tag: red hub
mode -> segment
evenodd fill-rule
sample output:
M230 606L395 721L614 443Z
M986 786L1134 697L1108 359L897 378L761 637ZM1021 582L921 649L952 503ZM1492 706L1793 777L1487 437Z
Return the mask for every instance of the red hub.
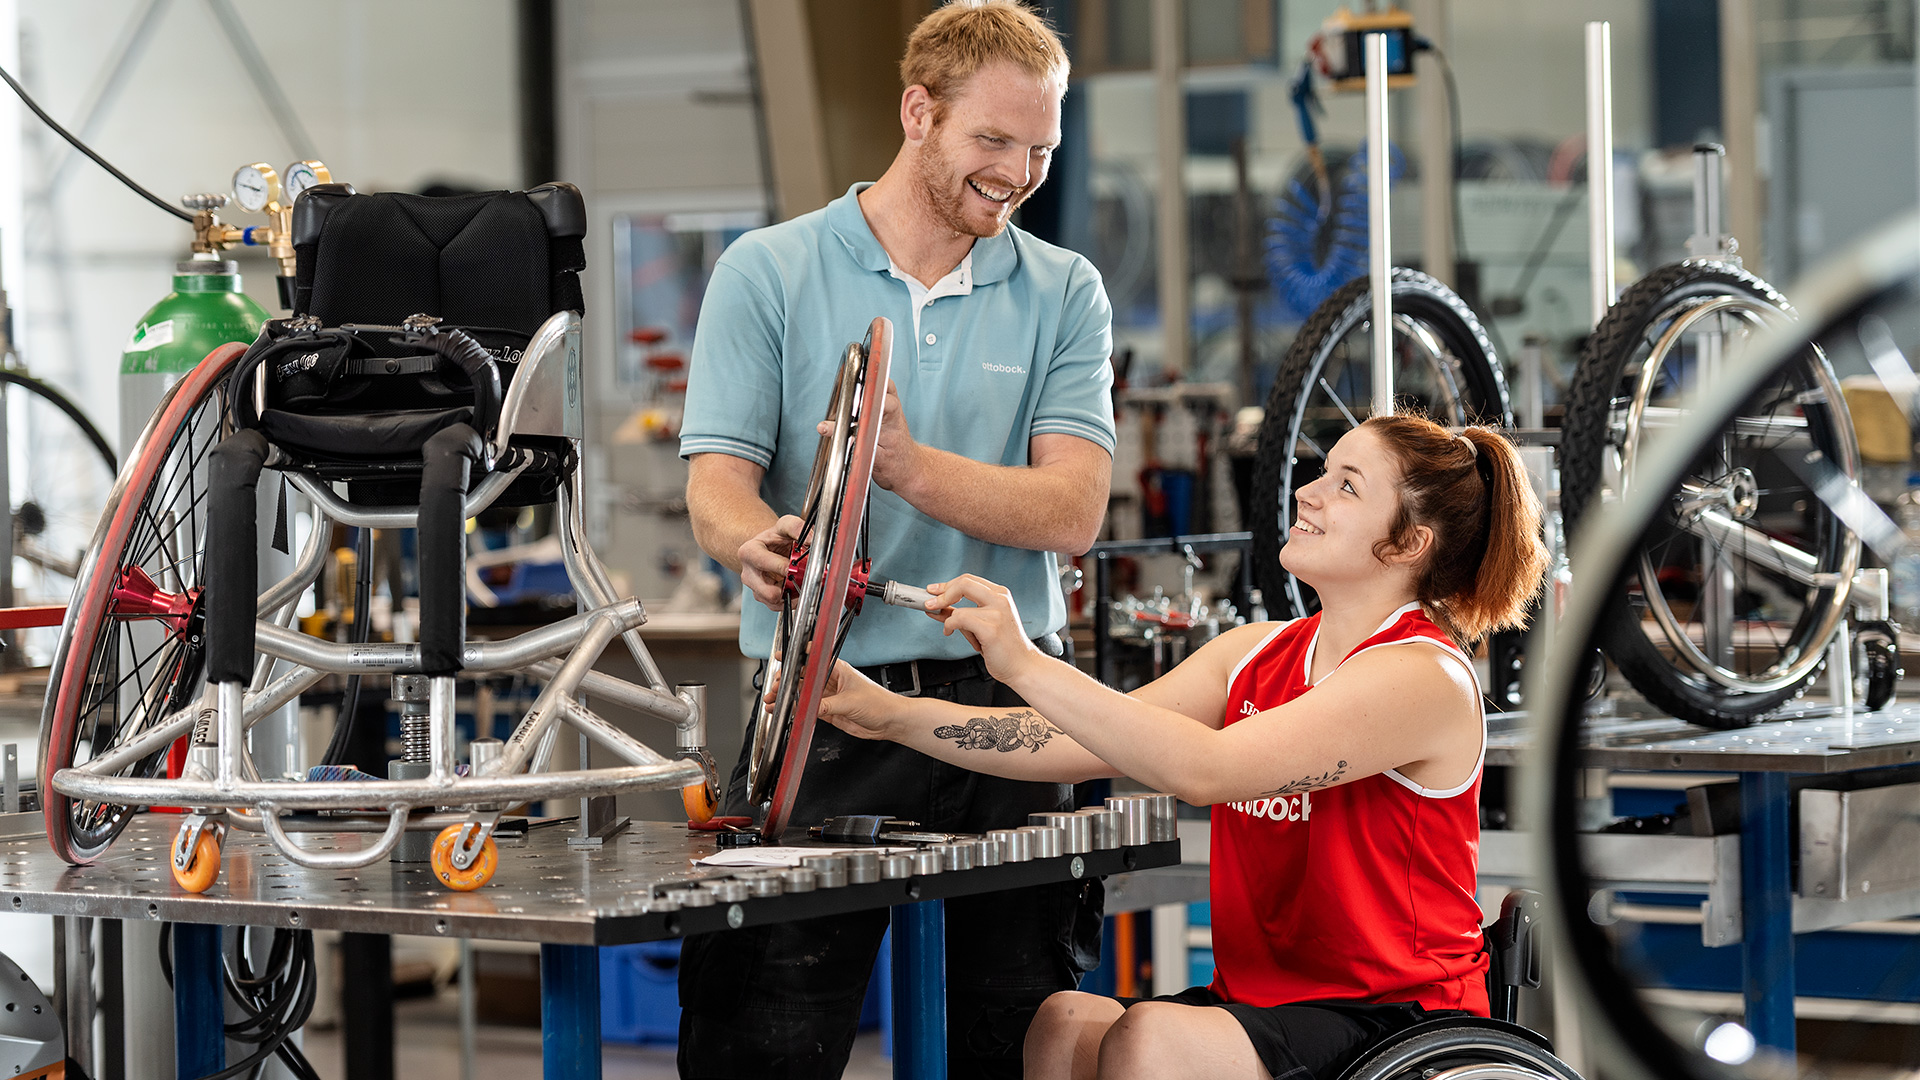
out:
M123 570L113 589L109 605L109 614L127 618L155 618L169 623L177 630L185 630L204 590L196 586L183 594L170 593L162 589L138 566L130 566Z
M845 606L850 615L858 615L862 609L866 595L866 588L871 572L871 559L863 559L852 566ZM784 587L787 598L798 598L810 550L805 546L799 544L791 554Z

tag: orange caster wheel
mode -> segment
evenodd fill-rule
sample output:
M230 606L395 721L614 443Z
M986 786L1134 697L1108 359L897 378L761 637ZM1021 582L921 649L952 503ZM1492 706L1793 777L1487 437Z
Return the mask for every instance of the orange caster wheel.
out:
M186 867L182 869L176 861L171 863L173 877L182 889L192 894L200 894L212 887L220 874L222 854L220 842L213 831L209 829L200 833L194 844L194 849Z
M467 892L479 889L490 881L498 866L497 846L491 836L487 838L471 866L464 870L456 868L453 861L453 851L462 826L450 826L439 833L432 847L430 859L434 876L445 886L456 891Z
M712 786L704 781L698 784L689 785L681 789L682 802L689 821L697 823L704 823L712 820L717 808L717 796Z

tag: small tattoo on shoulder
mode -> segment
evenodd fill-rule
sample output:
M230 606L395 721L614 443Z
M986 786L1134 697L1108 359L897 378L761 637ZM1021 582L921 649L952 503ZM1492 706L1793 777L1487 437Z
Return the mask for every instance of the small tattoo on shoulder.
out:
M1348 769L1348 762L1340 759L1334 769L1315 776L1304 777L1287 783L1278 788L1262 794L1268 797L1301 793L1330 786L1338 782Z
M1002 716L986 716L970 718L964 725L942 725L933 732L937 738L955 741L962 749L991 750L1007 753L1023 749L1036 752L1050 741L1060 730L1033 710L1021 710Z

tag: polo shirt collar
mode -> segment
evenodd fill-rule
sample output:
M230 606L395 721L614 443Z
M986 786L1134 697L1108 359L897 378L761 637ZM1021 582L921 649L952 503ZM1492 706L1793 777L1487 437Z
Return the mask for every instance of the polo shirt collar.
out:
M829 203L826 209L827 223L855 260L864 270L886 273L893 262L872 232L860 208L857 195L872 183L858 181L845 194ZM1008 278L1018 264L1018 255L1010 226L998 236L976 240L971 250L972 263L971 282L976 286L991 284Z

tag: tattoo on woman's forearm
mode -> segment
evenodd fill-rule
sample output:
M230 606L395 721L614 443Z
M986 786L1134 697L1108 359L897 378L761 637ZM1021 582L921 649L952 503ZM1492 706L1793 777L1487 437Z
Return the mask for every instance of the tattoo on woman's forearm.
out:
M1314 790L1334 785L1347 771L1348 764L1346 760L1337 761L1336 767L1332 770L1313 777L1305 777L1289 782L1274 790L1262 793L1267 797L1294 794Z
M971 717L964 725L942 725L933 732L937 738L955 741L961 749L992 750L1007 753L1023 749L1035 753L1061 731L1033 710L1021 710L1002 716Z

